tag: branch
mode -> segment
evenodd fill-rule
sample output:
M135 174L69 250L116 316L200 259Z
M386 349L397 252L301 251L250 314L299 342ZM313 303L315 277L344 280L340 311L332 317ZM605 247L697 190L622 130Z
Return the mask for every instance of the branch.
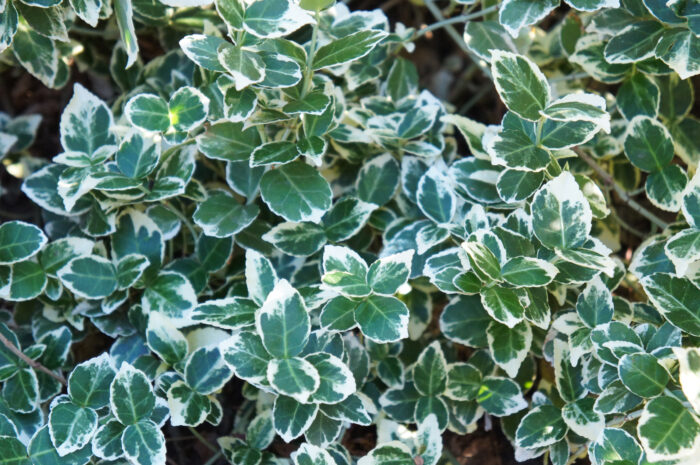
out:
M459 34L451 24L448 24L444 26L448 34L464 53L466 53L479 67L486 76L491 77L490 71L477 56L476 58L470 49L469 49L461 35ZM446 19L438 7L435 5L434 0L424 0L426 6L433 16L439 21L445 21Z
M584 162L588 164L605 183L612 188L625 203L634 210L662 229L666 229L669 225L669 224L645 208L634 200L622 187L618 185L610 174L600 166L597 163L594 159L582 150L574 146L573 150Z
M8 339L6 338L4 334L0 333L0 341L4 345L13 353L23 361L30 366L36 370L41 371L55 379L64 386L67 386L67 383L64 377L50 370L40 363L30 358L26 355L18 348Z
M452 17L439 21L417 31L414 38L418 38L431 31L454 24L461 23L465 23L471 20L476 19L498 10L498 5L493 5L474 13Z

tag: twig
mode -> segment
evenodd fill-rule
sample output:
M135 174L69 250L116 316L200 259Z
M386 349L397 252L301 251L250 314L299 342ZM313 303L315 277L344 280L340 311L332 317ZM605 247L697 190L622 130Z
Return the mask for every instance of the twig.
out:
M498 5L493 5L491 6L471 14L461 15L441 20L416 31L413 39L416 39L431 31L452 25L458 23L465 23L471 20L479 18L487 14L498 10Z
M465 53L471 58L473 62L477 64L486 76L491 77L490 70L482 64L482 60L478 59L471 51L466 44L464 40L451 24L447 24L444 28L450 36L464 53ZM435 4L433 0L424 0L425 5L434 17L439 21L443 21L446 19L440 10Z
M26 355L1 333L0 334L0 341L13 353L23 361L30 366L35 369L41 371L55 379L59 382L64 386L67 386L67 383L64 377L59 374L53 372L40 363L30 358Z
M215 453L219 452L219 448L213 445L205 438L193 427L189 427L190 432L205 446L210 450Z
M216 454L211 457L204 465L213 465L223 454L223 453L220 449Z
M631 198L629 194L620 186L618 185L610 174L600 166L587 154L582 150L576 147L572 150L577 153L582 160L590 166L607 185L611 187L626 204L634 210L662 229L666 229L669 225L668 223L658 217Z

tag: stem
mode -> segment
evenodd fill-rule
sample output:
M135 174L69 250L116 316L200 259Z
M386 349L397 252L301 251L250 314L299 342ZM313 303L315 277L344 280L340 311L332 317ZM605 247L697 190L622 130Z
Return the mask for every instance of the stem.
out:
M215 453L219 453L220 449L213 445L205 438L193 427L189 427L190 432L205 446L210 450Z
M216 454L209 459L204 465L213 465L223 454L223 453L220 449Z
M194 245L197 243L197 235L195 230L191 223L184 214L183 214L176 208L173 205L166 201L162 202L169 208L169 210L179 218L189 231L192 237Z
M308 92L312 83L313 75L314 74L312 66L317 44L318 36L318 31L320 19L320 15L317 10L315 13L315 22L313 26L312 35L309 51L307 56L307 60L301 96L303 98Z
M465 53L471 58L473 62L477 64L486 76L491 77L491 74L488 68L482 64L482 60L478 59L470 50L462 37L454 28L450 23L444 27L448 34L464 53ZM434 17L439 21L443 21L446 19L440 10L435 4L433 0L424 0L425 5Z
M441 20L417 31L414 36L414 40L419 38L431 31L452 25L458 23L467 22L471 20L476 19L498 10L498 5L493 5L472 14L467 14Z
M64 386L67 386L67 383L64 377L59 374L55 373L44 366L40 363L30 358L26 355L8 339L6 338L4 334L0 333L0 342L10 350L14 354L27 364L36 370L41 371L55 379Z
M612 188L625 203L638 213L645 217L652 223L662 229L666 229L669 225L668 223L658 217L631 198L629 194L620 186L618 185L610 174L597 164L595 160L590 156L580 149L575 147L572 150L578 154L580 158L592 168L604 182Z

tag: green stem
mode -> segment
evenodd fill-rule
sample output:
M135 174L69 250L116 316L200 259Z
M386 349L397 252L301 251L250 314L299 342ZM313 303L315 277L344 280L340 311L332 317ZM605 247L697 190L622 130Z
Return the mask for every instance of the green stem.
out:
M190 432L205 446L213 452L215 453L219 453L220 449L213 445L205 438L193 427L189 427Z
M315 22L313 26L312 35L309 51L308 52L301 97L306 96L311 86L314 73L312 67L318 39L318 31L320 20L320 15L317 10L315 13Z
M189 219L170 203L164 200L164 205L168 207L170 211L178 217L185 225L189 231L192 237L194 243L196 244L197 240L197 235L195 230Z
M205 465L213 465L223 454L223 453L220 449L216 454L211 457L208 461L203 464Z
M498 5L493 5L491 6L471 14L467 14L444 19L419 30L415 34L413 40L417 39L428 33L428 32L459 23L465 23L471 20L476 19L498 10Z
M452 25L449 24L444 27L448 34L464 53L465 53L471 58L473 62L477 64L486 76L491 77L490 71L482 62L479 58L474 56L474 55L468 47L462 37L455 29ZM435 4L433 0L424 0L425 5L431 13L438 21L442 21L446 19L440 10Z
M590 156L582 150L576 147L572 148L572 150L577 153L582 160L591 167L602 180L617 193L620 198L629 206L634 210L649 220L653 224L659 227L663 230L667 228L669 224L655 215L631 198L629 194L620 186L608 172L604 169Z

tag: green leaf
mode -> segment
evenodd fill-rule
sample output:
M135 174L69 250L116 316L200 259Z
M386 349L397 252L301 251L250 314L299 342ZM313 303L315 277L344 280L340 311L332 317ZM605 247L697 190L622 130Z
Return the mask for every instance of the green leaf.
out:
M276 431L284 441L289 442L304 433L309 427L313 421L319 408L317 404L302 404L289 397L279 396L274 400L273 415L273 423Z
M462 243L462 248L466 253L470 262L472 269L482 281L487 282L500 280L501 274L501 267L497 257L494 254L485 244L474 240L470 240Z
M693 407L696 413L700 412L700 349L696 348L686 348L674 347L672 350L679 363L679 379L682 390L688 400Z
M243 20L243 27L245 31L250 33L257 37L264 38L277 38L285 36L293 32L303 26L313 21L311 16L293 2L288 0L258 0L247 5L245 9L245 14Z
M373 158L363 164L359 172L355 185L358 197L365 202L371 203L380 206L385 204L393 197L399 182L399 166L394 157L390 154L386 153Z
M527 407L527 403L524 399L520 387L515 382L507 378L490 376L484 379L479 389L476 399L480 406L489 413L495 416L509 416Z
M696 303L700 297L700 290L688 279L680 278L664 273L656 273L649 276L644 276L640 280L650 300L658 311L675 326L695 336L700 336L700 317L696 310Z
M541 405L533 409L521 420L516 432L516 442L519 447L532 448L546 447L555 443L562 439L568 431L567 425L564 421L560 410L552 405Z
M355 236L366 223L372 212L376 209L376 205L365 202L354 197L344 197L334 203L330 210L325 214L322 220L324 228L325 234L329 241L340 242Z
M311 399L314 402L326 404L336 404L343 401L356 391L356 385L354 377L352 373L345 363L339 358L324 352L319 352L307 356L306 361L310 363L318 371L320 382L318 389L312 394Z
M516 291L517 290L497 286L485 289L481 294L481 303L488 314L494 319L510 328L513 327L523 320L524 310L524 305L520 298L525 295Z
M646 20L633 23L623 29L610 39L604 50L606 61L612 64L621 64L637 62L652 57L659 38L664 29L661 23L653 20Z
M256 385L260 385L263 381L266 383L267 366L271 358L264 346L261 338L258 334L248 331L240 331L221 343L220 347L225 361L234 369L236 376Z
M256 313L255 317L257 330L267 351L274 357L281 358L295 357L305 348L310 332L310 319L302 297L286 280L280 280L268 296L263 305Z
M535 64L527 58L507 51L495 50L491 51L492 61L491 69L497 91L508 109L525 119L536 122L540 117L540 112L546 108L550 101L550 90L546 78Z
M516 287L531 287L544 286L550 283L558 273L558 269L550 263L540 259L525 257L517 257L510 260L504 264L501 270L501 277L510 284Z
M374 293L388 295L394 295L400 287L407 282L410 275L412 260L414 253L413 249L400 253L381 258L373 263L370 267L367 273L367 281Z
M185 86L177 90L170 98L168 105L168 112L169 122L176 131L189 131L201 125L206 119L209 109L209 99L197 89L189 86Z
M184 377L187 385L199 393L205 395L211 394L221 389L226 384L233 374L229 367L225 362L219 348L210 346L206 347L201 347L197 349L189 355L184 370Z
M113 419L108 421L97 429L92 441L92 450L93 454L100 458L107 460L113 460L123 456L123 451L121 442L121 438L125 427L118 421Z
M611 130L610 123L610 116L606 111L606 103L604 98L596 94L584 93L571 93L549 104L541 114L551 120L568 122L577 121L584 121L593 123L608 134Z
M10 275L11 279L9 285L9 289L4 289L0 286L0 296L8 300L15 301L24 301L32 299L39 296L44 290L47 284L47 277L40 265L32 261L24 261L13 264ZM8 294L4 294L4 290L10 290Z
M297 256L307 256L312 255L321 249L326 242L326 235L323 228L313 223L307 222L296 223L294 222L284 222L275 226L262 237L262 239L272 244L281 251L287 254Z
M264 63L261 57L255 52L249 49L244 48L234 47L227 43L222 43L217 50L218 58L220 63L234 80L235 90L240 91L254 84L261 82L265 77Z
M621 380L626 387L633 393L641 397L654 397L660 395L665 389L670 377L666 370L653 355L641 353L623 355L619 362L618 371Z
M254 325L254 316L258 306L255 302L249 299L238 297L229 297L229 298L210 300L200 303L195 309L192 315L192 320L198 322L224 329L239 329L245 327Z
M688 178L684 169L677 165L671 164L658 171L649 174L645 186L645 190L649 201L658 208L668 211L677 212L681 207L683 192L688 182Z
M378 446L371 450L370 453L364 456L358 461L358 465L410 465L414 462L414 458L408 448L402 443L398 441L393 441L388 443Z
M564 421L573 432L594 442L598 438L605 428L605 417L594 409L594 399L590 398L583 398L571 403L566 404L562 409L561 415Z
M265 256L249 248L246 252L245 272L246 284L250 298L256 302L260 307L263 304L278 282L277 274L271 262Z
M112 131L113 125L113 118L112 113L105 103L76 82L73 96L62 113L60 123L61 144L67 154L82 154L88 158L91 163L100 163L117 150L117 140Z
M311 395L318 390L320 383L319 373L312 363L304 359L296 357L275 359L270 362L267 369L267 378L271 386L278 392L283 395L291 397L301 403L307 403Z
M0 458L5 463L13 465L30 465L32 464L27 455L27 447L20 441L13 437L5 435L6 436L0 436Z
M419 207L424 214L438 224L449 223L456 211L456 198L454 193L450 187L451 184L447 176L447 166L440 160L432 166L421 178L418 185L417 198L417 202Z
M40 251L48 241L42 230L31 224L19 221L9 221L0 225L0 265L13 264L30 258Z
M127 103L124 109L124 112L131 123L140 128L150 131L165 132L170 126L170 120L168 107L168 103L162 98L156 95L150 94L140 94L131 98Z
M49 431L49 426L45 425L34 434L31 439L28 446L28 452L32 465L54 465L59 464L80 465L85 464L89 461L92 454L91 447L87 446L80 450L61 457L52 443Z
M124 174L132 178L142 178L150 174L156 167L160 158L160 145L156 143L154 139L146 137L139 132L135 131L129 133L126 137L122 139L115 157L119 170Z
M95 409L99 409L109 404L110 386L116 374L116 371L108 354L105 353L93 358L78 365L72 371L68 380L68 393L72 401L78 405Z
M323 275L321 279L323 283L332 289L345 295L352 297L361 297L367 295L372 291L367 283L367 276L368 268L365 262L357 253L346 247L328 245L324 247L323 260Z
M592 213L589 205L574 178L570 173L566 171L544 185L535 195L532 205L533 216L532 220L534 233L543 245L552 248L568 249L581 246L588 238L592 224Z
M117 288L117 281L116 270L113 264L108 260L98 256L93 255L74 258L58 271L58 276L63 284L76 295L82 297L89 299L98 299L106 297L113 293Z
M534 133L533 124L520 119L509 111L504 118L502 124L502 129L491 137L484 137L484 146L493 164L515 169L531 171L540 171L545 169L551 161L550 152L536 145L532 137Z
M205 156L212 159L228 161L243 161L248 162L251 154L261 143L260 135L255 128L244 128L242 123L223 122L211 125L205 133L197 136L197 147Z
M255 204L243 205L239 204L230 194L222 191L216 191L210 195L206 200L198 205L192 217L195 223L202 228L204 235L220 238L233 236L250 225L257 216L259 212L258 208Z
M445 396L453 400L460 401L469 401L475 399L479 391L482 379L482 375L479 369L468 363L458 362L447 365L447 382Z
M164 465L166 462L166 449L165 438L159 427L152 421L146 419L127 426L124 431L122 437L122 445L125 456L131 463L137 463L140 465Z
M504 370L510 377L515 378L517 375L523 362L529 353L533 338L531 327L527 322L522 322L511 328L494 321L487 327L487 337L491 356L496 364Z
M144 373L124 361L120 368L110 386L110 404L112 412L119 421L125 425L131 425L141 421L148 420L155 406L156 398L152 390L150 382Z
M649 461L675 460L693 456L700 446L700 422L691 412L687 410L679 400L671 397L662 396L651 400L645 406L636 429Z
M337 39L319 48L314 55L312 66L313 71L345 63L359 59L366 55L380 42L387 36L386 32L379 30L365 30L356 32L339 39Z
M495 49L516 52L516 47L511 38L508 37L506 29L498 21L490 20L484 21L470 21L466 23L463 37L466 44L469 49L480 58L489 62L491 61L491 50ZM512 5L514 1L503 3ZM504 12L504 15L510 16L509 12Z
M422 351L413 367L413 377L416 388L422 394L426 396L440 395L445 391L448 377L447 364L441 347L438 341L434 341Z
M4 381L2 392L3 399L6 401L13 411L24 414L33 412L38 408L40 399L39 384L36 373L31 368L19 368L12 377Z
M323 413L329 417L335 419L342 421L346 421L365 426L371 424L371 417L367 411L363 402L358 395L352 394L346 399L339 403L327 405L321 405L320 408Z
M395 342L401 339L408 337L408 329L409 311L405 304L396 298L377 295L370 295L364 299L360 305L355 309L355 318L363 334L370 339L379 343Z
M126 68L130 68L136 61L138 57L139 47L133 23L133 19L132 0L114 0L114 9L118 27L124 48L128 57Z
M263 175L261 182L261 190L262 198L272 211L289 221L297 222L306 221L318 223L323 215L331 206L332 193L328 182L312 167L300 161L296 161L267 172Z
M282 109L283 112L289 115L295 115L306 114L319 116L324 113L324 112L331 102L331 98L322 91L309 92L303 99L294 100L286 104Z
M535 1L529 0L505 0L499 9L499 22L510 34L514 38L518 37L520 30L525 27L534 24L538 22L546 16L559 5L559 0L553 0Z
M591 328L595 328L596 326L610 322L612 320L614 311L612 295L599 276L596 276L586 287L579 296L576 303L576 311L582 322Z
M188 347L188 343L185 337L171 322L168 318L160 313L154 312L149 315L146 331L146 338L149 348L163 360L170 365L174 365L181 360L187 355Z
M51 409L48 422L51 439L59 455L63 456L81 449L88 444L97 429L98 423L98 417L95 411L90 408L81 407L71 402L63 402L56 405Z
M159 274L154 282L150 283L143 294L141 302L143 308L147 313L158 312L170 318L171 322L177 327L185 326L189 323L191 311L196 307L197 303L196 294L189 280L179 273L170 271L164 271Z
M277 164L284 164L292 161L299 157L299 153L295 144L289 141L276 141L264 144L255 149L251 155L250 162L251 166L263 166Z
M658 85L649 77L642 73L634 73L630 78L625 80L618 90L616 97L617 106L621 113L627 120L631 120L637 116L647 116L654 119L658 115L660 103L660 90Z
M294 465L336 465L336 462L327 451L319 447L304 443L294 453L290 454Z
M700 73L700 66L698 62L700 58L700 40L694 32L681 28L664 31L654 50L654 55L659 58L677 73L681 79L688 79Z
M479 296L459 296L447 305L440 316L440 328L442 333L449 339L461 344L473 347L484 347L487 345L486 330L492 319L483 306Z
M660 123L656 120L645 116L637 116L630 121L625 136L624 142L625 154L635 166L645 171L652 172L660 170L670 163L674 154L674 149L672 139L667 129Z
M192 34L182 38L178 43L187 57L203 68L213 71L224 72L226 71L219 62L218 55L218 47L226 41L219 37L200 34Z

